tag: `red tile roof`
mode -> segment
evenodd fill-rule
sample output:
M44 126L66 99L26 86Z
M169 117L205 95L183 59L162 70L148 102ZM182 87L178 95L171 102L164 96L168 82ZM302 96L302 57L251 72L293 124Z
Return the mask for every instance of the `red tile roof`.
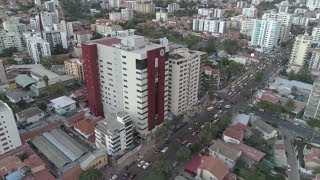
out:
M222 179L225 180L237 180L237 175L231 172L230 172Z
M38 172L34 173L35 179L33 180L55 180L55 178L50 172L48 169L44 169Z
M256 161L257 162L261 161L261 160L265 155L266 154L262 152L245 144L241 143L240 144L236 144L228 143L228 145L237 149L243 152L241 153L244 155L245 155L250 158Z
M69 127L75 126L73 125L79 121L83 120L84 118L85 113L86 112L82 111L80 112L75 115L71 117L66 120L66 125Z
M233 139L240 141L242 141L243 135L243 133L237 130L230 128L226 128L223 133L224 135Z
M223 180L225 178L229 171L229 167L221 160L215 157L211 156L203 156L201 159L201 163L199 167L197 168L202 169L203 169L207 170L219 180Z
M79 180L80 175L82 172L82 170L79 164L78 164L67 171L61 174L60 177L61 180Z
M190 160L186 165L185 163L184 170L187 172L191 174L195 173L197 169L201 163L201 156L196 155L196 156L193 157L192 160Z
M8 174L14 170L17 170L19 166L20 167L22 162L21 161L17 156L9 156L2 158L0 161L0 175L3 176Z
M239 122L229 127L231 128L238 131L242 131L246 130L247 126L246 125Z
M307 149L304 156L305 161L306 165L306 169L309 170L315 169L314 168L315 166L308 165L311 164L318 164L319 167L320 163L320 149L316 148L310 148L312 149Z
M74 126L74 128L79 130L80 131L84 134L86 135L90 135L94 133L94 129L98 121L99 121L104 118L100 117L98 118L91 120L93 119L84 119L75 123Z

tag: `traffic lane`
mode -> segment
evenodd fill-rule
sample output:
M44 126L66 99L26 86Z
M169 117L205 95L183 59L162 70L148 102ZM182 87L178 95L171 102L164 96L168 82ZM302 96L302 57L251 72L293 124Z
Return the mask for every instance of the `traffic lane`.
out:
M262 112L254 108L254 110L255 114L259 116L265 121L287 129L292 130L295 136L299 136L316 143L320 143L320 139L319 134L315 133L312 129L296 125L295 125L291 122L277 118L271 115L270 113Z

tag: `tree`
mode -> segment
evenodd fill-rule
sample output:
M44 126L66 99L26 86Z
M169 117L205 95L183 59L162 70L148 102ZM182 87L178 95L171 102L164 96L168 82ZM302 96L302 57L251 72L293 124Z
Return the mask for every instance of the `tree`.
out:
M251 94L248 90L244 89L240 91L241 96L248 98L252 95Z
M43 102L38 103L37 106L37 107L41 108L40 109L45 111L47 108L47 104L46 103L42 101Z
M18 51L16 47L11 47L9 48L3 49L1 54L0 52L0 57L11 57L13 53Z
M21 153L23 154L19 154L18 156L21 161L22 161L28 158L29 157L27 153Z
M205 45L204 51L208 53L209 54L215 53L217 51L216 48L216 42L215 44L216 39L212 39L214 38L211 39L208 41L206 47Z
M239 42L236 40L228 40L228 39L224 41L222 45L223 50L227 52L228 54L233 55L237 54L238 50L239 52L240 47Z
M292 112L290 111L294 110L295 106L295 104L294 100L290 99L285 103L284 107L288 112Z
M89 169L85 171L80 174L80 180L100 180L102 176L102 173L96 169L92 168Z
M58 96L60 96L66 93L67 89L64 82L58 82L55 84L50 86L49 92L50 90L49 94L55 97Z
M259 163L256 165L256 169L262 173L268 175L270 172L271 171L269 167L263 163L259 162L261 163Z
M264 72L263 71L259 71L259 73L258 71L254 78L255 81L257 82L261 82L264 75Z
M53 49L52 54L56 54L55 55L67 53L67 50L63 48L62 44L58 44L54 46Z
M103 37L103 35L97 32L94 32L91 38L91 40L98 39L104 38Z
M48 93L49 93L49 79L47 75L45 75L44 77L43 75L43 80L45 83Z
M15 65L19 63L16 61L16 59L15 61L13 57L9 57L4 60L4 65Z
M174 124L174 129L176 129L177 128L180 123L181 125L181 123L183 120L183 115L177 115L179 116L174 116L172 120L173 126Z
M191 157L191 153L190 149L186 148L188 147L183 146L181 147L180 147L176 153L176 155L179 161L183 161L189 159Z

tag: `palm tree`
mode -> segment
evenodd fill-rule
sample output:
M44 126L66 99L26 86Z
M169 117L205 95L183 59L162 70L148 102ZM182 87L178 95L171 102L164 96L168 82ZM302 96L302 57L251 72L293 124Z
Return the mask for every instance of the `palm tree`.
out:
M44 82L45 82L48 94L49 94L49 82L48 84L49 79L48 76L45 75L43 78Z

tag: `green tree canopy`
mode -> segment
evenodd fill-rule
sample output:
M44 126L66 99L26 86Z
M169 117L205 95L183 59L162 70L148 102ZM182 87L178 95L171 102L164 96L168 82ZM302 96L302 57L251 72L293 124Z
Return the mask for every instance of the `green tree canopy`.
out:
M191 157L191 150L184 146L181 146L176 153L177 157L180 162L188 159Z
M284 107L288 112L292 112L290 111L294 110L295 106L295 104L294 100L290 99L285 103Z
M222 45L223 50L227 52L228 54L232 55L236 55L240 48L239 42L236 40L230 40L228 39L224 41Z
M102 173L96 169L92 168L89 169L81 173L80 178L80 180L100 180L102 176Z

